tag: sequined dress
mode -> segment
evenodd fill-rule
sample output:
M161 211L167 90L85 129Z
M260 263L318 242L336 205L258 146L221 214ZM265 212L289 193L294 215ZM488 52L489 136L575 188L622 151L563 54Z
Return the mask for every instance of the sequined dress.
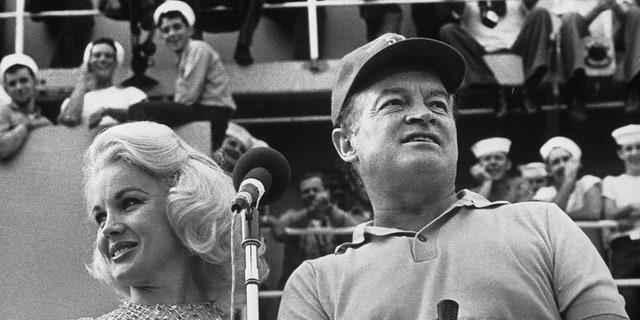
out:
M188 320L192 319L209 320L229 320L228 316L217 308L213 303L189 304L157 305L143 305L125 302L116 309L108 313L97 318L82 318L79 320Z

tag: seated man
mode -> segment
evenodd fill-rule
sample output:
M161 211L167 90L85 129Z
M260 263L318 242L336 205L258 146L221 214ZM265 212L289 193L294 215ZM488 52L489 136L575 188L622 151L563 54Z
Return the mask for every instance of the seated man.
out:
M550 139L540 148L540 154L547 165L552 179L552 184L537 191L533 199L555 203L574 220L601 220L602 205L601 179L592 175L578 175L581 164L582 151L579 146L569 138L557 136Z
M462 13L459 24L451 23L442 27L440 31L440 38L461 52L467 62L468 70L465 80L465 86L469 88L474 86L493 89L500 95L500 103L497 115L502 116L506 114L507 108L502 92L492 71L486 63L483 56L489 53L507 51L522 56L525 80L524 87L524 106L526 111L530 113L537 112L540 108L540 103L536 97L536 89L549 68L550 48L550 36L552 29L551 16L547 10L536 6L538 0L523 0L515 1L491 1L468 2ZM489 7L492 2L496 8ZM502 2L502 6L496 5Z
M586 0L573 5L581 10L577 12L567 12L562 15L562 23L560 28L561 50L564 73L567 83L569 102L577 113L573 117L585 118L584 107L589 90L586 82L585 64L590 60L586 59L583 39L591 34L589 28L597 17L607 10L612 10L614 19L619 23L620 27L615 29L613 36L616 48L624 49L623 73L627 82L627 90L626 111L632 113L640 113L640 40L640 8L637 1L627 3L628 7L624 7L614 0Z
M512 163L508 156L510 150L511 142L508 138L494 137L481 140L475 143L472 147L472 151L478 160L478 163L471 168L471 174L480 184L476 188L471 189L491 201L505 200L513 203L530 200L533 194L527 182L521 177L512 175L509 171L512 167Z
M316 258L333 252L338 244L349 239L332 235L314 234L295 236L287 236L285 228L341 227L355 226L359 223L347 213L340 209L333 203L323 175L317 172L311 172L302 176L298 186L301 200L304 207L298 210L292 209L285 212L278 218L271 216L266 216L264 223L271 227L273 235L276 240L285 242L285 250L281 276L278 285L278 289L282 289L290 275L304 260Z
M520 171L521 175L528 183L533 193L537 192L541 188L547 186L549 182L547 169L546 168L546 164L541 162L531 162L518 167Z
M51 121L41 115L40 110L35 103L37 91L36 90L36 76L38 69L34 60L28 56L16 53L5 56L0 63L0 76L2 76L3 84L4 89L11 98L11 103L6 105L0 106L0 160L5 159L15 154L21 147L25 141L28 135L30 130L47 125L51 125Z
M618 232L612 234L610 245L611 251L611 267L614 278L640 278L640 196L640 147L640 125L634 124L615 129L611 134L618 146L618 156L624 163L625 172L618 176L606 176L602 182L602 191L604 199L604 218L617 220L620 224ZM640 288L636 287L621 288L620 292L626 300L626 309L631 319L640 319Z
M228 77L219 54L204 41L191 39L196 18L194 12L186 2L172 0L165 2L157 8L154 14L154 20L166 46L178 56L177 69L178 77L175 83L173 102L152 102L135 104L130 107L128 115L130 120L147 120L162 123L172 127L195 121L206 120L211 123L212 150L217 150L223 141L228 124L228 120L236 109L236 105L231 94Z
M69 126L74 126L81 123L87 124L89 128L96 128L101 129L118 123L117 119L122 118L121 114L126 113L130 105L146 100L147 96L144 92L135 87L122 87L114 85L113 81L115 70L124 63L125 55L123 47L117 42L109 38L100 38L89 44L85 50L83 63L80 69L80 75L71 96L62 103L61 112L58 118L58 122Z

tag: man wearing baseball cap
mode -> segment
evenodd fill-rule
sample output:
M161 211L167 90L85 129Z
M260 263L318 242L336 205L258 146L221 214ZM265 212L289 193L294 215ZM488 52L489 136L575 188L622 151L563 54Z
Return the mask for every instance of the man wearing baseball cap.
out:
M457 301L460 319L625 319L624 303L603 260L581 230L554 204L491 202L469 190L455 191L456 166L458 155L454 100L453 96L465 76L465 62L459 52L442 42L422 38L408 39L396 34L386 34L344 56L332 94L333 143L339 155L364 186L372 202L374 220L357 226L351 242L337 247L335 254L304 262L289 278L282 297L279 319L433 319L438 317L437 304L445 299Z
M31 130L43 126L52 124L49 120L42 115L35 102L37 93L36 88L37 81L36 76L38 69L34 60L26 55L17 53L5 56L0 62L0 75L2 79L4 89L11 98L11 103L6 105L0 106L0 160L5 159L15 154L22 146Z
M616 129L611 133L618 146L618 156L624 163L625 171L622 175L605 177L602 182L602 193L604 201L604 214L607 219L617 220L620 224L618 231L611 235L610 247L612 255L611 266L613 275L617 278L640 278L640 148L640 124L631 124ZM627 302L626 308L631 319L640 319L640 288L629 287L619 290Z

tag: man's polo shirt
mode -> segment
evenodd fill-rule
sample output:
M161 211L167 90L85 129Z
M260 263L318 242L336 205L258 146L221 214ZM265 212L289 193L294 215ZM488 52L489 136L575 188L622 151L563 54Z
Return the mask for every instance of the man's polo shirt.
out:
M372 226L372 222L359 225L354 232L353 241L338 247L335 254L304 262L291 276L285 288L280 307L279 319L437 319L437 302L445 299L455 300L459 305L459 319L581 319L593 315L610 313L625 316L624 303L606 265L590 241L574 222L554 204L529 202L510 204L501 201L492 203L477 194L466 190L459 193L457 202L418 232Z

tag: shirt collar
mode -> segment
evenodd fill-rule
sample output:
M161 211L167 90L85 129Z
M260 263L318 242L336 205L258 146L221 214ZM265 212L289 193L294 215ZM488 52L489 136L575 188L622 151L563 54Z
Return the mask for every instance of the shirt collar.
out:
M188 39L187 44L186 42L185 46L180 54L179 54L177 59L176 60L176 64L179 68L180 66L180 64L184 62L182 61L185 61L189 53L191 44L192 44L192 40L190 39Z
M13 110L13 111L20 112L26 115L32 114L39 115L41 114L41 112L37 105L32 101L31 104L33 104L33 112L30 113L28 112L24 109L19 106L12 100L10 104L9 102L9 108Z
M351 242L344 243L337 247L335 251L336 254L344 253L348 247L356 247L365 243L367 234L378 237L393 236L415 236L417 232L394 228L374 226L372 221L371 221L358 225L354 230ZM499 201L491 202L480 195L466 189L464 189L455 194L458 200L434 220L423 228L424 229L439 221L444 217L450 214L455 214L457 208L464 207L484 208L492 206L498 206L510 203L506 201Z

